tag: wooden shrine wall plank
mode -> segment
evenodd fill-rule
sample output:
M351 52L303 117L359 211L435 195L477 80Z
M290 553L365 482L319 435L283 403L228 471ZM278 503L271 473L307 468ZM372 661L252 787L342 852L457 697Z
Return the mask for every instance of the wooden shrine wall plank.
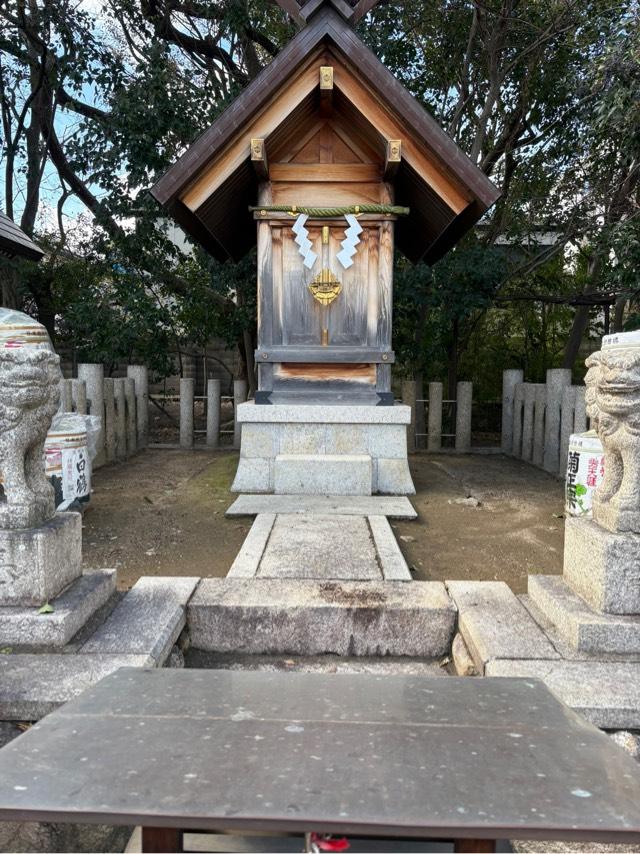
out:
M284 164L272 163L270 167L270 177L272 181L293 182L337 182L362 183L379 181L382 177L381 169L377 164L361 163L335 163L327 161L312 163L290 163ZM320 157L327 152L327 148L320 147Z
M278 182L273 184L273 204L279 205L338 206L361 204L379 204L384 203L381 197L384 191L381 183L357 183L343 182L330 184L322 182Z
M290 228L284 228L282 234L282 317L287 319L282 328L282 344L287 345L306 345L319 344L321 324L320 314L321 308L311 295L308 286L321 267L317 261L313 271L305 268L297 245L294 241L295 236ZM309 229L308 237L312 242L314 251L321 257L321 228Z
M272 257L273 261L272 276L273 295L272 299L273 311L273 326L272 331L274 344L282 344L284 323L283 314L283 239L282 235L283 229L279 227L271 227L272 239Z
M367 344L371 347L378 347L378 319L380 299L380 290L382 286L379 275L379 257L380 227L369 228L368 255L368 297L366 313L367 321Z
M360 235L360 242L357 246L351 267L345 270L335 258L341 247L341 243L344 238L344 228L331 228L330 233L330 247L331 269L342 283L342 291L327 310L329 335L329 344L338 345L363 346L367 345L367 311L369 287L369 272L368 253L371 229L365 228Z
M273 342L274 307L273 302L273 253L272 230L268 223L258 221L257 226L257 275L258 313L258 340L262 346L270 346ZM267 205L271 200L271 189L269 183L260 184L259 195L259 203Z
M380 227L378 275L378 285L379 301L377 307L377 345L382 348L391 347L392 325L393 277L393 258L394 254L393 239L393 223L382 223Z

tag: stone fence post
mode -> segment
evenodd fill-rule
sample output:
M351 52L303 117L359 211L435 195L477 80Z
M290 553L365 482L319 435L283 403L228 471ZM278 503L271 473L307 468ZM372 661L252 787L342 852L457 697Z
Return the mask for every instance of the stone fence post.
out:
M471 450L472 405L473 383L468 381L461 381L457 383L456 396L456 411L455 448L456 452L467 453Z
M233 384L234 406L234 430L233 447L239 450L241 443L241 428L242 426L237 417L238 406L242 403L246 402L247 398L247 381L243 379L236 379Z
M522 369L511 369L503 371L502 414L501 447L503 454L509 454L513 453L513 429L514 407L514 395L516 385L522 383L524 375Z
M58 413L68 413L73 411L73 398L72 379L60 379L60 403Z
M534 425L535 415L535 395L536 391L535 384L527 383L522 384L523 390L522 437L522 449L521 456L523 460L531 461L533 457Z
M523 420L525 383L519 383L514 387L513 398L512 442L511 456L512 455L518 458L522 458L522 440Z
M546 387L544 383L533 384L535 388L535 402L534 425L533 448L532 460L534 464L539 467L543 466L544 448L545 420L546 394Z
M430 382L428 387L429 391L428 416L428 437L427 450L433 452L438 452L441 450L442 432L443 383L439 382Z
M116 423L114 388L114 378L104 378L103 383L104 417L105 451L107 463L115 462L116 457Z
M564 388L571 385L571 369L548 369L546 377L546 399L545 432L543 467L547 471L556 475L559 469L560 447L561 412L562 397Z
M585 396L586 388L578 386L579 387L575 387L576 391L574 407L574 418L573 433L581 433L587 431L587 419L585 401Z
M114 383L115 421L116 459L121 462L127 458L126 434L126 408L125 385L125 380L121 378L115 378Z
M181 447L186 449L193 448L194 444L194 403L195 381L193 378L180 378L180 437L179 442Z
M220 439L221 383L220 379L209 379L207 382L207 408L206 431L206 446L213 448L218 448Z
M77 379L72 380L72 390L74 406L77 413L83 415L87 415L87 393L86 384L83 380Z
M125 400L126 410L126 444L127 456L131 456L135 454L137 450L137 418L136 407L135 382L133 378L127 377L124 381Z
M408 453L413 453L416 449L416 409L417 385L414 380L402 380L402 403L410 407L411 411L411 421L407 428L407 449Z
M134 380L136 403L137 435L137 448L142 449L146 447L148 443L149 423L148 396L148 370L146 366L140 365L129 365L127 368L127 377Z
M106 458L105 447L105 417L104 394L104 367L100 364L78 364L78 380L84 381L86 390L86 402L89 414L99 416L101 420L101 427L96 439L97 454L93 462L94 469L104 464Z

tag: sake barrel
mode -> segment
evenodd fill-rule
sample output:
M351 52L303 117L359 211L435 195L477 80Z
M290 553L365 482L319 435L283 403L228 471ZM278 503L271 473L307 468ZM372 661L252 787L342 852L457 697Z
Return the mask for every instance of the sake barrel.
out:
M567 514L574 516L591 516L593 493L600 483L604 475L604 455L602 445L594 430L578 434L571 434L569 442L565 491L565 510Z
M89 453L86 429L75 426L65 429L64 426L56 425L47 435L44 448L45 456L45 473L54 487L56 507L59 510L84 510L90 501L91 485L91 462Z

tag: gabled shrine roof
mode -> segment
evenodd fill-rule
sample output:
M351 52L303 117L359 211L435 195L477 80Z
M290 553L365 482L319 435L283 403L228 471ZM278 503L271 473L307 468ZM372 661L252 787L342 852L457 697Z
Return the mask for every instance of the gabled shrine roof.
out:
M153 187L151 192L190 236L218 259L240 259L256 242L256 229L248 206L258 204L259 177L250 160L251 138L264 138L268 157L311 126L319 108L318 72L321 65L334 66L333 108L338 122L349 128L367 151L377 152L380 171L389 139L401 139L402 157L394 178L395 204L410 207L410 215L398 218L396 229L396 245L411 261L432 263L444 255L499 197L499 190L472 162L420 104L362 42L343 17L327 4L321 5L303 29L245 89ZM314 205L321 203L311 198L286 199L287 204ZM360 164L347 180L356 181L359 169L365 174L365 164Z

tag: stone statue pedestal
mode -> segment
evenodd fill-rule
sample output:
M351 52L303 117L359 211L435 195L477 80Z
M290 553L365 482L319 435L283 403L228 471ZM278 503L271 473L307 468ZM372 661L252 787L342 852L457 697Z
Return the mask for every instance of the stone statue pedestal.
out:
M579 517L567 517L565 524L565 539L563 577L567 584L593 608L603 613L633 615L640 615L640 535L632 533L616 533L606 530L593 520Z
M72 512L57 513L48 521L37 527L20 529L0 530L0 606L25 606L38 607L51 600L72 582L81 575L82 549L82 531L81 514Z
M377 494L407 495L415 492L408 464L406 430L411 418L410 407L402 405L388 406L346 405L259 405L249 402L238 406L237 418L242 425L240 461L232 488L233 492L313 495L368 495Z

